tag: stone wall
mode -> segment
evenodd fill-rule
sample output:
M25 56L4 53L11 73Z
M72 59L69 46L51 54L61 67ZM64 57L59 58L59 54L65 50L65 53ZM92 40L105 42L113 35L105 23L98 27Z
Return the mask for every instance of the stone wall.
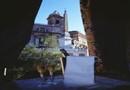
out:
M128 53L126 55L126 51L128 52L128 47L125 46L129 46L128 41L130 39L126 38L127 33L125 32L128 31L129 27L126 28L127 23L130 21L129 14L129 12L128 12L130 8L129 4L130 4L129 0L121 1L123 0L112 0L114 1L108 0L80 0L81 2L81 9L82 17L84 24L86 34L89 44L88 48L90 51L92 55L94 55L98 56L94 51L99 51L99 56L102 59L104 67L106 70L107 71L113 71L119 73L128 73L128 68L127 61ZM95 54L92 54L93 53Z

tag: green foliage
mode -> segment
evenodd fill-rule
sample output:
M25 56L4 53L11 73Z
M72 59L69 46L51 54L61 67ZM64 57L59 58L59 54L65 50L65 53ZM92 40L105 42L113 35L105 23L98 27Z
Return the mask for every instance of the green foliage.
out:
M58 48L58 44L57 37L53 35L49 36L43 37L41 38L41 42L44 46L45 47L38 49L40 48L36 48L35 46L26 45L26 46L21 53L19 57L20 61L21 62L17 65L13 67L8 70L10 72L8 72L11 78L12 77L14 79L18 79L24 77L22 76L26 75L27 72L34 71L36 66L36 65L41 64L39 65L44 64L48 65L51 64L56 65L56 70L57 72L61 71L60 58L65 56L60 52Z
M20 55L19 58L20 59L19 63L15 66L8 69L8 73L9 77L13 78L14 79L20 79L24 76L25 76L27 72L33 71L35 70L35 66L38 64L52 64L56 65L56 71L58 72L60 71L61 73L61 69L60 60L59 61L60 57L64 57L64 56L58 49L50 48L46 48L46 50L42 49L40 49L40 50L33 46L31 46L27 45L23 50Z
M22 51L19 57L20 59L25 60L30 57L38 57L39 56L39 52L37 52L36 47L27 45L26 47L25 45L25 47Z
M44 51L39 53L41 53L40 59L38 59L36 60L36 64L55 64L56 66L56 62L58 62L61 56L62 58L63 56L63 54L59 52L50 52L46 51L44 52Z
M22 79L22 77L24 77L28 71L29 72L35 70L34 63L36 62L33 60L19 60L19 62L15 65L11 67L10 66L7 70L7 73L8 77L12 78L13 79Z
M58 47L58 43L57 38L55 35L50 35L52 36L47 36L42 38L41 41L43 44L43 45L47 45L47 48L57 48Z
M13 66L15 67L9 69L7 74L8 76L9 77L15 79L20 79L23 75L24 77L24 68L22 67L17 67Z

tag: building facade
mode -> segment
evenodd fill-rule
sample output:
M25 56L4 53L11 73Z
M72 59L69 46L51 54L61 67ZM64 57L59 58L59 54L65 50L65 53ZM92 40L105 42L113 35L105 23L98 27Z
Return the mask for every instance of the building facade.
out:
M87 48L87 43L86 36L81 33L77 31L69 31L70 35L70 36L72 39L72 43L74 48L82 48L80 49L84 48Z
M32 32L31 38L28 44L31 45L33 45L40 48L43 48L47 45L44 45L41 41L41 39L48 36L55 35L57 38L59 49L63 49L63 48L69 53L72 55L76 55L76 51L77 53L77 57L78 55L83 54L80 56L87 56L87 41L85 35L82 34L77 31L68 31L68 21L67 12L65 11L62 17L57 11L54 11L54 12L50 14L47 18L48 23L46 25L44 24L34 24ZM80 51L80 54L79 53Z

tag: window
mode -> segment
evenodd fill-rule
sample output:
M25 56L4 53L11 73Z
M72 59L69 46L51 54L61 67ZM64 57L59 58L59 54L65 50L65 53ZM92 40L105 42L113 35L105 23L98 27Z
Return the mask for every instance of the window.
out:
M55 23L57 24L60 24L60 21L58 20L57 19Z
M39 38L39 44L42 44L42 40L43 39Z
M85 56L85 54L84 53L80 53L79 56Z
M73 56L73 53L69 53L70 56Z
M46 32L48 32L48 29L46 29Z
M39 28L37 28L36 31L39 31Z
M40 31L44 31L43 32L46 30L44 29L46 28L42 27L41 26Z
M52 21L49 21L48 24L51 25L52 25Z

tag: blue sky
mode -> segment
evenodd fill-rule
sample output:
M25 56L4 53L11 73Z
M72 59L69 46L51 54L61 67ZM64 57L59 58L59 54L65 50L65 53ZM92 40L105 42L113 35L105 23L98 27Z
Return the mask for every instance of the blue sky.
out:
M41 5L35 20L35 23L47 24L47 20L46 19L48 16L50 14L56 10L57 11L62 15L63 15L65 9L67 11L68 17L68 23L69 31L76 30L84 34L84 30L81 17L79 2L79 0L43 0L42 4Z

